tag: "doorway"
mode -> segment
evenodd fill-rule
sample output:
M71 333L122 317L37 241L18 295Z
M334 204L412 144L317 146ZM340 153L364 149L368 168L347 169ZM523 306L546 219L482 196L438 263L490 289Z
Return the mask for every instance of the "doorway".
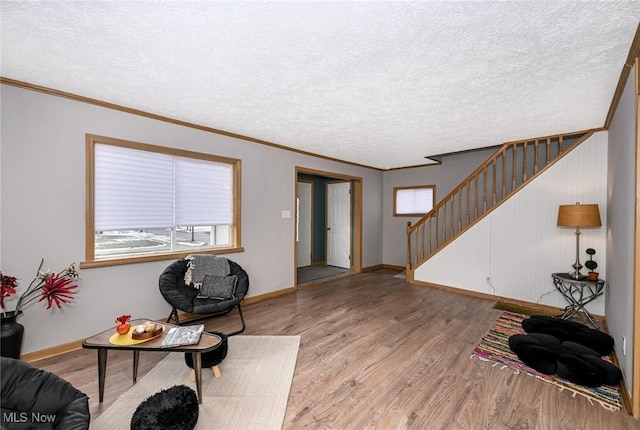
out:
M312 198L313 194L313 182L298 180L297 184L296 219L296 242L297 268L310 266L312 259L312 242L313 220L312 218L313 204Z
M303 168L296 168L295 261L295 287L301 285L361 271L361 223L362 191L361 178Z

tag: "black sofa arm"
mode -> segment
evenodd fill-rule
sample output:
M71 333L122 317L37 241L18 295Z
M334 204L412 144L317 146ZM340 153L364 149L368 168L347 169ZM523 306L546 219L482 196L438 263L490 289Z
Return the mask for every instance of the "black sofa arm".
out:
M88 399L86 395L78 390L65 380L52 373L37 368L25 362L12 358L0 357L0 372L2 407L2 428L7 430L23 428L31 428L36 424L40 424L40 428L47 428L44 424L47 420L53 429L76 430L85 430L89 428L90 417ZM34 417L40 417L40 422L34 422Z

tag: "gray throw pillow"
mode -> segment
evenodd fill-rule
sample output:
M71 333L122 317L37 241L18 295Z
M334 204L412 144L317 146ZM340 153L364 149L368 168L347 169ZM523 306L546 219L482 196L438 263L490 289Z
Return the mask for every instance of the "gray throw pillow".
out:
M197 297L202 298L211 298L221 300L227 300L234 299L237 281L237 275L222 276L209 274L205 274Z

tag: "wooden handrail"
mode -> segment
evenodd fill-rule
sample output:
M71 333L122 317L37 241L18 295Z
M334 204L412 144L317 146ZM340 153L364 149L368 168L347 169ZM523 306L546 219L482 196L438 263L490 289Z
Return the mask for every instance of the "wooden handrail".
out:
M434 208L414 224L407 223L407 270L412 280L413 275L412 271L493 210L524 186L593 134L595 129L504 143L501 147L436 204ZM566 146L567 140L576 139L570 145ZM544 155L539 155L542 150Z

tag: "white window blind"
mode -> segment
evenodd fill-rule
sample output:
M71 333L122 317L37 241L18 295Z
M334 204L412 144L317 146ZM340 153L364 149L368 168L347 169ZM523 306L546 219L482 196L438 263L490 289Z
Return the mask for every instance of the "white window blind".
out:
M131 229L168 228L174 226L173 199L173 157L169 155L120 147L111 145L96 144L94 148L94 227L96 231L104 231Z
M233 180L233 170L231 165L202 160L177 157L175 161L176 171L176 225L183 226L189 226L228 225L232 224Z
M102 144L96 144L94 162L95 175L94 194L94 226L96 231L104 231L161 228L165 229L177 226L200 226L231 225L233 221L233 165L166 154Z
M396 195L396 214L404 215L409 214L425 214L431 210L433 206L433 195L434 189L431 187L421 188L398 189Z

